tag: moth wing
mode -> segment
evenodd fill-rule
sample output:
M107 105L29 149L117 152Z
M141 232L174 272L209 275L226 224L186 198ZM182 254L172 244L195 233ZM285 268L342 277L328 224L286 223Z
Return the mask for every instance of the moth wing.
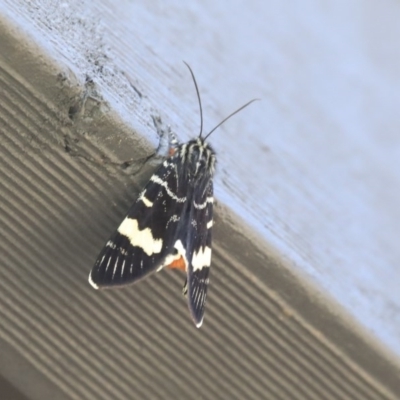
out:
M174 162L174 158L170 158L163 163L156 173L152 176L137 200L133 205L117 230L106 243L98 257L89 276L89 282L95 288L104 288L131 284L145 277L149 274L163 267L165 258L176 250L172 249L180 226L180 216L184 215L187 207L186 194L184 188L184 184L178 175L178 171Z
M202 325L204 315L207 292L209 281L209 275L211 259L212 230L213 216L213 184L211 179L205 183L205 190L195 190L189 212L190 218L186 244L188 265L187 274L187 280L183 292L187 289L188 305L193 320L198 328Z

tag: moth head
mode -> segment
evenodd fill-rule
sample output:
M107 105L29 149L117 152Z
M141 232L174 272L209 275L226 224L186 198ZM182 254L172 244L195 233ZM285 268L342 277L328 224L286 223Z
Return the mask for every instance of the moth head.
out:
M194 177L212 176L215 170L216 158L215 153L211 146L203 138L199 137L191 140L188 143L183 145L181 154L183 158L187 164L190 175Z

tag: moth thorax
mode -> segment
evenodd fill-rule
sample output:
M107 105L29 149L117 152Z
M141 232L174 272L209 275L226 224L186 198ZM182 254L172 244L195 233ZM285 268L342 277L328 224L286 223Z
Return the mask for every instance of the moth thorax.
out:
M195 178L206 175L213 175L215 167L215 154L213 150L205 141L200 138L188 142L186 150L186 161L188 166L188 170L191 175Z

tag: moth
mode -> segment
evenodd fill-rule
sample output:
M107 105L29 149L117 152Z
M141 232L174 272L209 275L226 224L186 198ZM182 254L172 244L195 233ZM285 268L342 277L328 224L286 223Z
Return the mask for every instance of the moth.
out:
M213 179L216 163L216 153L206 140L225 121L257 99L252 100L228 116L205 136L202 135L203 125L203 116L200 96L196 80L189 65L185 63L188 67L194 83L200 108L200 132L198 137L180 145L171 133L169 155L152 176L120 225L103 247L89 275L89 282L95 289L117 287L134 283L163 268L175 268L187 272L183 292L187 297L190 313L195 325L199 328L203 322L209 277L212 247L213 205Z

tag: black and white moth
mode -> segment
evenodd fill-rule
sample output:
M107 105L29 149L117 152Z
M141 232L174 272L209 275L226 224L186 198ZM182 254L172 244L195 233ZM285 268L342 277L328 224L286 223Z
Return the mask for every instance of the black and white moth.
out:
M203 119L201 102L198 88L193 72L186 62L195 85L200 109L201 123L199 136L181 145L174 138L170 139L170 154L153 175L114 234L110 238L101 251L89 276L89 282L95 289L117 287L134 283L142 279L151 273L167 267L184 270L187 275L183 290L188 299L188 306L195 325L199 328L203 322L211 259L213 214L213 178L216 162L216 153L206 141L210 134L229 118L250 104L253 100L247 103L226 118L204 137L202 135Z

